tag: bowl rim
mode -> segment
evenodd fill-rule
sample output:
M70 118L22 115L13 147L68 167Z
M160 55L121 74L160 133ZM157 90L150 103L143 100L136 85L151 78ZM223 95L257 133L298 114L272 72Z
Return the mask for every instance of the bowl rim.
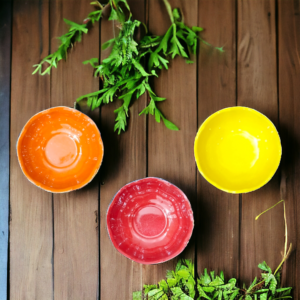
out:
M198 129L194 142L194 156L198 170L203 177L207 181L218 189L228 193L234 194L249 193L257 190L261 188L269 182L273 177L277 171L281 162L282 154L282 148L281 139L278 131L276 127L272 121L265 115L257 110L249 107L243 106L233 106L231 107L227 107L219 110L208 116L202 123ZM275 130L279 140L280 150L280 156L274 173L269 176L260 184L255 186L251 189L228 190L222 187L217 183L206 176L201 167L199 155L197 154L196 147L197 141L200 135L203 130L204 126L210 119L214 118L217 114L222 113L225 111L236 110L245 109L250 111L261 116L269 121L273 126Z
M110 202L106 212L106 229L110 240L116 250L130 260L141 264L148 265L154 265L161 264L165 262L169 261L176 257L181 253L182 253L189 243L191 239L193 232L195 224L194 215L192 207L190 202L185 193L178 187L174 184L164 179L158 177L150 176L146 177L129 182L120 188L115 194ZM118 248L116 243L112 240L108 224L108 216L109 210L117 195L125 188L129 185L133 184L137 182L144 181L148 180L149 179L155 179L171 185L178 189L182 195L183 195L189 206L192 214L192 226L190 231L187 236L187 237L184 241L183 246L181 246L177 252L169 257L165 260L159 260L152 262L143 262L143 261L139 259L135 260L124 252Z
M73 191L78 190L84 187L90 183L98 173L103 161L104 155L104 145L100 130L99 129L95 122L87 115L75 108L70 107L61 105L60 106L56 106L48 108L47 108L36 113L30 117L23 127L18 137L16 144L16 151L19 164L22 171L22 172L27 179L27 180L33 184L37 187L47 192L51 193L60 194L67 193ZM19 156L19 152L18 148L20 139L23 135L25 131L26 126L28 125L30 121L38 115L57 108L62 108L77 112L81 114L90 119L90 120L98 131L100 136L101 143L102 149L102 154L100 163L98 167L92 175L89 181L84 183L83 185L79 185L74 188L64 189L49 189L45 188L43 184L39 184L38 182L33 180L25 169L21 161Z

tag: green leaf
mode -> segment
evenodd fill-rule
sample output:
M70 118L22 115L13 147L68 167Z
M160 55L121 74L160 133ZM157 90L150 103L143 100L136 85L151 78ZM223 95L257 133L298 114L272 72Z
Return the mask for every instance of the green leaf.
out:
M154 289L157 289L157 285L145 285L143 286L144 290L144 294L147 295L149 292L150 291Z
M203 288L202 286L203 291L208 292L206 293L211 293L215 291L215 288L213 287L208 287L204 286Z
M213 286L217 286L225 284L224 283L224 282L219 276L215 276L217 277L208 285Z
M289 291L289 292L293 289L290 287L286 287L288 288L282 288L276 289L276 293L280 293L285 291Z
M188 268L193 278L194 278L194 265L191 260L185 259L184 262L185 264ZM164 101L162 100L155 100L158 101ZM159 98L162 99L166 99L164 98Z
M159 55L157 56L159 60L163 65L165 68L166 69L168 70L168 65L166 65L170 62Z
M166 293L168 292L169 288L167 282L164 280L162 280L158 283L160 288Z
M268 289L261 289L254 292L256 294L266 292L270 290Z
M222 48L224 47L216 47L214 48L223 53L224 52L226 51Z
M197 287L199 294L200 298L204 298L206 299L211 300L213 299L206 294L201 286L201 285L198 284Z
M187 64L193 64L195 62L191 60L186 59L188 60L185 60Z
M235 291L231 294L231 295L229 299L229 300L233 300L237 297L239 293L239 289Z
M177 285L177 280L174 278L168 278L167 281L168 285L170 288L175 287L176 283Z
M156 109L155 112L155 118L156 122L160 123L160 119L161 115L160 116L160 111Z
M142 292L140 291L135 291L137 292L133 292L133 296L132 300L142 300Z
M115 43L115 39L111 39L107 41L102 44L102 50L104 50L111 46Z
M179 129L176 125L168 120L164 117L162 117L164 123L167 128L175 131L178 131Z
M279 287L281 284L281 273L279 272L277 272L275 276L276 279Z
M150 297L162 292L162 290L160 289L152 289L154 290L150 290L147 295Z
M93 67L96 68L95 64L98 63L98 58L92 58L92 59L84 61L83 63L84 65L89 64Z
M164 36L159 45L159 46L156 51L157 51L157 53L161 50L163 50L163 52L166 56L168 49L168 42L170 38L172 35L173 29L175 25L176 24L172 24Z
M177 273L179 276L185 279L189 278L191 275L189 271L187 270L179 270Z
M218 300L222 300L222 298L223 292L221 291L219 291L218 298Z
M86 29L86 24L82 25L76 23L71 21L64 18L64 22L68 25L72 27L71 28L70 30L74 29L75 30L81 31L85 33L89 32L88 31L87 27Z
M250 292L256 283L257 282L257 278L256 276L254 280L247 290L247 292Z
M32 66L37 68L33 71L32 75L33 75L38 72L41 72L41 65L39 64L34 65Z
M268 293L262 293L264 294L260 294L260 298L258 299L263 300L267 300Z
M211 279L207 272L207 271L206 267L204 270L204 274L200 276L200 280L199 278L198 280L200 284L206 286L204 285L209 285L211 283Z
M274 275L273 274L269 274L263 273L261 277L265 279L265 285L266 287L269 283L270 285L269 287L272 292L273 296L275 294L277 285L277 281Z
M117 4L120 2L123 2L128 10L130 11L130 8L126 0L114 0L118 3Z
M174 8L176 9L173 9L173 14L172 12L174 19L174 21L179 21L181 18L180 12L179 12L178 8Z
M267 265L265 261L264 261L258 265L258 269L259 267L260 269L269 273L273 273L272 272L271 268Z
M220 273L220 278L224 281L225 280L224 276L224 272L222 270Z
M192 300L194 299L190 297L184 293L180 287L174 287L172 288L171 289L171 290L173 294L176 298L173 299L188 300Z
M192 31L196 32L200 32L203 31L203 28L195 26L193 26L192 29Z
M139 62L134 59L132 59L132 62L135 67L139 72L140 70L140 72L143 76L147 76L151 75L147 73Z

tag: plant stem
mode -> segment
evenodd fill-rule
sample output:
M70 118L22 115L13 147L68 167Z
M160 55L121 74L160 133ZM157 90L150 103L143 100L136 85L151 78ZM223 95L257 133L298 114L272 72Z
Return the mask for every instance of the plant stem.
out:
M292 246L292 244L291 243L288 252L287 251L287 241L288 233L287 228L286 215L285 202L283 199L268 209L258 215L255 219L256 220L263 214L268 211L275 207L276 206L280 203L283 202L284 213L285 231L285 238L284 253L283 258L281 262L277 268L274 273L274 277L278 271L281 267L284 262L288 256L291 250ZM253 290L253 288L263 283L266 280L262 280L262 281L253 286L251 290L249 291Z
M290 252L292 247L292 243L291 242L289 249L287 253L284 257L283 259L275 271L274 274L275 275L282 265L288 256Z
M168 1L169 0L163 0L164 3L168 12L171 22L174 23L174 19L171 6Z
M261 213L257 216L256 216L255 220L257 220L260 216L273 208L279 204L279 203L284 202L284 200L280 200L280 201L271 207Z

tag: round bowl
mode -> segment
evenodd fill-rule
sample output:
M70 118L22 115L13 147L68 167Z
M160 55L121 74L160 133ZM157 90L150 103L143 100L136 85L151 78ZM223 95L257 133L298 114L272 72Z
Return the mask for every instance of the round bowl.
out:
M136 262L144 264L155 264L164 262L173 258L180 254L187 245L192 233L194 224L193 218L193 214L189 200L181 190L172 184L159 178L149 177L129 183L120 189L114 197L107 211L107 227L109 236L113 244L118 251L128 258Z
M200 172L206 180L219 189L231 193L246 193L258 189L267 183L274 175L279 165L281 158L282 149L279 135L273 123L265 116L256 110L245 107L231 107L219 111L213 114L205 120L199 129L195 140L194 149L195 157L198 168Z
M99 170L103 157L103 144L100 133L96 125L89 117L75 109L64 107L55 107L40 112L32 117L26 124L20 134L17 144L17 153L19 162L22 170L28 180L37 186L47 191L54 193L58 193L67 192L81 188L90 182Z

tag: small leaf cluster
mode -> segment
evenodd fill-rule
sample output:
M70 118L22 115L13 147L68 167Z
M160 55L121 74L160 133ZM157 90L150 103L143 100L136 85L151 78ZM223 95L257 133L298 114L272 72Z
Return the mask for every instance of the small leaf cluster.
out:
M189 27L185 24L181 11L176 8L172 10L168 0L163 0L170 18L171 25L165 34L160 36L150 34L144 23L146 33L140 41L135 39L135 30L143 23L132 19L130 8L126 0L110 0L104 8L98 1L90 3L101 8L89 14L82 25L63 19L70 27L69 31L58 39L62 41L57 51L47 56L38 64L34 65L35 69L34 74L38 72L42 75L49 74L53 66L57 69L57 63L62 59L66 59L68 50L76 42L80 41L83 33L88 33L88 25L100 20L103 10L109 6L110 12L109 20L116 20L120 29L118 36L104 43L102 49L113 47L110 55L99 64L98 59L93 58L82 63L89 64L94 68L94 75L100 77L103 83L102 88L98 91L79 97L77 102L87 98L87 104L92 110L102 105L112 102L117 99L123 103L115 111L116 117L114 130L120 133L126 129L130 106L134 100L140 98L143 94L148 93L149 104L139 114L153 115L158 123L162 120L166 127L172 130L179 130L177 126L167 119L158 107L158 103L167 99L157 96L151 87L151 78L158 77L158 70L167 69L171 59L177 56L183 57L187 63L193 63L192 56L196 54L199 40L208 45L210 45L197 35L204 29L196 26ZM49 65L43 72L42 67L45 63ZM216 49L223 51L221 47Z
M126 129L129 107L133 100L139 98L146 92L149 97L149 102L146 108L141 111L140 115L145 114L149 114L153 115L158 123L162 120L167 128L174 130L179 130L177 126L167 119L159 109L157 103L167 99L163 98L157 96L151 87L150 82L151 77L158 76L157 72L161 69L168 69L169 59L174 59L176 55L180 56L186 59L187 63L193 62L190 58L192 54L196 54L199 38L197 33L204 29L195 26L190 28L184 24L180 11L176 8L172 11L168 2L165 1L170 17L172 23L166 34L159 36L149 34L144 23L147 33L140 41L136 41L134 36L136 28L140 26L141 22L131 20L131 14L129 14L129 19L125 21L125 13L119 4L123 4L130 11L129 7L126 0L120 0L118 1L110 1L111 7L111 14L108 20L117 20L120 24L120 31L118 36L106 42L102 46L102 50L112 46L112 50L108 58L104 59L100 65L96 59L84 62L84 64L90 63L95 70L94 75L100 77L103 82L103 88L99 91L81 96L77 100L87 99L87 104L93 109L103 104L107 104L117 99L121 100L122 104L119 108L115 110L116 116L116 121L114 130L120 132Z
M280 288L280 271L273 274L271 268L267 265L265 261L257 266L262 270L262 281L258 283L256 277L247 290L244 284L243 288L237 287L237 280L232 278L226 282L223 271L217 276L214 271L208 273L206 268L199 278L195 279L194 272L194 264L189 260L179 260L176 267L175 271L167 271L166 280L162 280L156 285L144 285L143 296L141 291L133 293L133 300L183 300L191 300L195 299L200 300L206 299L211 300L275 300L292 298L290 287L284 288Z
M177 264L175 271L167 271L166 280L162 280L156 285L144 285L144 299L153 300L161 299L162 300L166 300L170 299L175 300L179 299L186 300L193 300L196 294L195 286L194 271L194 266L192 262L188 260L180 260Z
M237 299L236 297L240 294L240 290L236 286L236 278L231 278L226 284L225 281L223 270L218 277L218 275L215 276L215 272L213 271L208 274L205 268L204 273L197 281L197 289L199 293L199 299L206 299L210 300L214 299L223 300L230 300Z
M92 12L88 15L87 19L84 20L84 24L78 24L74 22L64 19L64 22L70 27L68 32L58 38L61 42L61 43L57 50L53 53L49 55L42 59L40 63L32 66L36 68L35 69L32 74L39 72L40 75L50 74L52 67L57 68L57 63L61 60L67 58L67 51L73 46L75 42L80 42L82 37L82 33L88 34L88 26L95 23L95 22L100 20L102 14L102 10L97 10ZM42 69L44 64L48 64L44 72Z

